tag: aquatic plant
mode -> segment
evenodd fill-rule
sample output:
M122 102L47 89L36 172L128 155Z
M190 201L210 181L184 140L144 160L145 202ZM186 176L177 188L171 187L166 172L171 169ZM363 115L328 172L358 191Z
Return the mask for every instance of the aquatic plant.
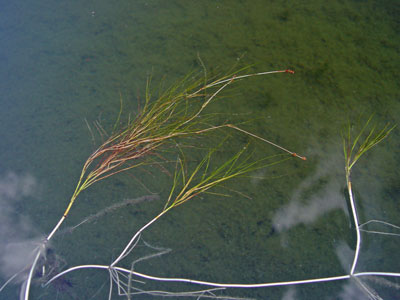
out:
M33 263L28 267L29 273L25 285L24 299L28 299L31 280L39 258L45 250L47 242L52 238L67 216L79 194L94 183L130 169L155 163L160 150L170 145L176 145L176 139L205 134L222 128L231 129L269 144L289 154L255 159L248 151L247 146L239 150L229 159L219 165L212 164L212 158L222 144L210 149L203 159L189 171L182 149L176 148L178 156L170 193L163 208L156 216L135 232L117 258L109 265L99 265L93 264L76 266L59 273L49 280L46 285L53 283L66 274L81 269L101 269L109 271L110 281L109 299L111 299L114 283L117 287L119 295L126 296L129 300L132 295L145 294L162 296L201 297L216 298L214 291L229 288L255 288L306 284L349 279L353 279L371 298L380 299L378 294L361 281L361 277L391 276L400 277L400 273L388 272L356 272L361 244L361 235L362 227L370 223L378 223L395 228L400 227L381 220L369 220L363 224L360 224L353 192L351 177L352 170L361 157L387 137L395 127L388 124L379 129L376 125L371 125L372 117L370 117L357 135L353 136L350 124L343 134L343 145L345 173L345 179L356 232L356 247L351 268L347 274L336 276L289 281L257 283L251 284L210 282L187 278L170 278L153 276L135 271L134 266L136 262L165 254L170 250L146 246L159 251L133 262L130 270L117 265L130 254L138 244L142 233L169 211L204 193L214 193L211 190L231 179L244 176L254 171L283 161L295 157L306 160L306 158L281 146L232 124L214 125L211 116L203 113L206 107L229 85L236 80L248 77L276 73L293 73L289 70L278 71L241 75L231 75L206 83L202 79L196 80L189 76L169 89L152 99L148 82L145 103L134 119L128 120L127 124L118 130L119 115L112 134L89 157L84 165L74 193L61 219L38 249ZM175 293L164 291L146 291L134 285L136 278L154 281L187 283L208 287L205 289ZM376 231L372 233L383 234L389 233ZM86 219L98 218L97 214Z

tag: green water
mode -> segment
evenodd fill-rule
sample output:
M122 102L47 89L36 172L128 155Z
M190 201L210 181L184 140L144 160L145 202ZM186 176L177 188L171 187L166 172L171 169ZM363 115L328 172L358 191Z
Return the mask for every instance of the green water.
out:
M240 191L245 197L233 192L230 198L207 195L189 202L162 218L143 234L143 239L154 246L173 249L169 254L137 264L138 271L157 276L180 277L228 283L256 283L315 278L348 274L355 242L345 196L344 162L340 134L348 119L359 126L374 112L377 124L400 124L399 25L400 5L394 1L170 1L88 1L84 2L16 1L1 5L0 14L0 186L2 251L11 242L19 241L47 234L60 218L74 189L83 164L94 148L85 120L91 124L97 119L105 129L110 129L119 111L120 93L124 101L125 117L137 108L137 98L143 99L146 80L150 74L155 85L164 77L167 86L193 70L202 71L199 56L209 75L227 72L233 67L251 66L249 73L292 68L296 74L278 74L248 79L233 84L207 111L221 113L221 120L235 123L250 120L245 129L308 157L306 162L293 159L281 165L251 175L258 178L235 180L228 188ZM63 227L73 226L85 218L127 198L136 198L153 192L160 195L160 200L124 207L80 227L72 233L56 236L50 246L67 267L86 263L108 264L117 256L132 234L161 211L173 179L159 170L138 170L100 182L81 194ZM395 129L388 139L359 162L353 174L353 181L361 222L378 219L399 225L399 129ZM255 289L231 289L218 294L259 299L368 299L352 280L301 286ZM67 285L65 290L33 288L31 299L89 299L102 287L93 299L108 299L108 274L104 271L79 271L67 277L72 286ZM363 243L357 271L399 272L398 237L363 234ZM399 298L398 279L386 278L391 284L369 280L364 281L385 299ZM222 135L233 134L221 160L246 143L247 138L225 130ZM197 288L172 284L147 284L138 288L178 291ZM1 299L18 299L18 285L8 287L1 295ZM267 145L255 142L260 152L280 153ZM16 194L10 194L10 177L19 182ZM219 137L214 135L208 140L194 141L207 147ZM135 256L148 254L152 251L139 245ZM6 257L2 256L0 262L4 269ZM131 268L129 259L121 265ZM204 154L190 152L195 158ZM25 193L20 191L30 183Z

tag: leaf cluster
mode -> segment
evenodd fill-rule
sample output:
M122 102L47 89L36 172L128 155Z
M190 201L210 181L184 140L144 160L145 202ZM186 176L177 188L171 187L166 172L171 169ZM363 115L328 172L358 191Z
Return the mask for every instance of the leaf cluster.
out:
M370 125L373 118L371 115L360 131L357 136L353 140L351 133L351 126L349 125L347 129L345 134L342 135L343 141L343 146L345 161L346 178L349 180L350 174L352 168L356 163L366 152L386 138L390 133L396 126L390 126L390 124L386 124L382 129L378 129L376 124Z
M249 173L265 167L280 163L291 158L286 155L276 155L255 160L254 161L252 153L245 155L249 144L223 163L212 169L211 167L211 160L214 153L221 148L222 143L215 148L208 151L208 153L194 169L193 171L188 172L183 159L179 157L177 161L176 170L173 183L169 197L164 207L164 211L171 209L184 203L202 193L212 193L208 190L220 185L226 181L236 177L248 176Z

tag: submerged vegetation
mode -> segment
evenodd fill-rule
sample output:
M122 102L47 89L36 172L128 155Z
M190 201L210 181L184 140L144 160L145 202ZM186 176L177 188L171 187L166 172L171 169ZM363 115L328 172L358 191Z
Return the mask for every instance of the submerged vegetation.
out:
M370 294L374 294L359 280L360 276L400 276L400 273L374 272L355 272L361 245L361 227L371 222L384 223L388 226L396 226L380 220L371 220L361 225L358 218L356 205L351 186L350 173L357 161L369 150L386 138L394 128L387 125L380 129L375 126L368 130L371 124L372 116L359 133L353 138L350 125L343 136L343 144L345 163L346 179L352 212L352 216L357 232L356 248L351 269L347 274L337 276L290 281L244 284L208 282L193 279L156 277L134 271L135 262L166 254L169 250L156 248L157 253L148 255L133 262L131 270L117 265L133 251L141 239L141 234L156 221L171 210L202 194L208 193L223 197L225 193L216 192L215 188L234 178L250 176L251 172L285 161L294 157L306 160L306 158L279 145L244 129L235 124L225 123L219 125L213 115L208 114L204 111L212 102L217 100L223 90L234 81L248 77L279 73L295 73L290 70L275 71L241 75L233 74L212 80L191 74L182 80L153 98L149 81L147 85L144 103L140 105L135 117L128 119L125 124L121 121L122 105L112 133L108 136L100 124L94 123L98 131L105 140L88 158L84 164L75 190L61 218L50 233L35 251L33 262L18 273L28 273L22 288L21 298L28 300L31 283L39 264L46 263L45 255L49 241L59 229L71 210L80 193L95 183L119 173L143 166L157 164L168 161L175 164L175 172L172 178L172 186L163 208L159 213L133 234L120 254L108 265L82 265L70 268L53 276L45 285L59 281L62 276L70 272L81 269L103 269L109 272L110 279L109 300L112 296L114 283L117 287L119 295L126 296L129 300L133 295L144 294L161 296L200 297L217 298L215 291L228 288L253 288L294 285L348 279L354 279ZM251 142L238 149L233 149L233 154L229 159L222 162L214 159L216 152L222 149L227 136L218 132L223 129L231 130L279 149L283 153L256 157L253 152L249 151ZM207 149L207 154L196 164L188 166L186 150L178 144L178 140L196 136L201 136L215 131L220 136L218 145ZM141 279L155 281L188 283L210 287L206 289L176 293L165 291L146 291L134 285ZM124 202L110 207L86 219L73 228L100 217L109 211L127 204ZM176 158L171 161L164 158L161 153L166 150ZM17 274L0 287L0 291L14 278Z

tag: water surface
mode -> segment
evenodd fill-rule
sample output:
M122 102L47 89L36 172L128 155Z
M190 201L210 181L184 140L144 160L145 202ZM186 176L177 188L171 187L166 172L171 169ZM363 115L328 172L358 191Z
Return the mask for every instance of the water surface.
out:
M204 195L177 208L156 223L143 234L143 240L154 246L173 249L170 253L135 265L138 271L156 276L179 277L226 283L256 283L315 278L348 274L355 246L355 235L346 197L341 132L350 120L355 133L373 112L376 124L399 124L400 106L399 81L399 4L395 1L301 1L230 1L120 1L116 4L108 1L99 1L54 3L50 1L16 1L2 5L0 16L0 91L1 119L0 140L1 259L2 283L24 260L27 241L36 242L51 230L62 214L74 189L83 164L94 148L87 125L97 120L106 130L110 130L119 112L120 94L124 104L124 118L137 110L138 99L143 99L146 81L150 74L155 87L163 79L167 86L192 71L223 74L234 68L249 66L248 73L291 68L296 74L278 74L234 82L206 112L222 114L219 122L245 123L245 129L307 157L307 162L293 159L283 164L254 173L251 178L237 180L228 185L231 197ZM140 169L102 181L81 194L62 229L74 226L86 218L122 201L156 193L160 199L114 209L70 232L63 231L51 243L51 254L60 269L87 263L108 264L117 256L132 234L161 211L173 180L157 168L153 171ZM352 176L361 222L378 219L399 225L399 130L395 129L389 138L359 161ZM353 280L301 286L255 289L231 289L218 294L259 299L370 299ZM58 299L108 299L108 273L96 270L73 272L57 285L46 289L34 284L32 300L57 294ZM363 242L357 271L399 272L398 237L363 234ZM279 150L227 130L219 134L233 136L218 155L221 162L250 140L262 154L279 154ZM399 279L385 277L362 281L385 299L396 299L399 293ZM138 288L178 291L196 288L172 284L137 284ZM212 147L220 138L216 132L207 139L193 139L197 146ZM8 299L18 299L19 285L10 285L1 295ZM154 251L140 244L135 253L136 258ZM192 161L199 160L205 151L188 151ZM130 268L134 256L120 265Z

